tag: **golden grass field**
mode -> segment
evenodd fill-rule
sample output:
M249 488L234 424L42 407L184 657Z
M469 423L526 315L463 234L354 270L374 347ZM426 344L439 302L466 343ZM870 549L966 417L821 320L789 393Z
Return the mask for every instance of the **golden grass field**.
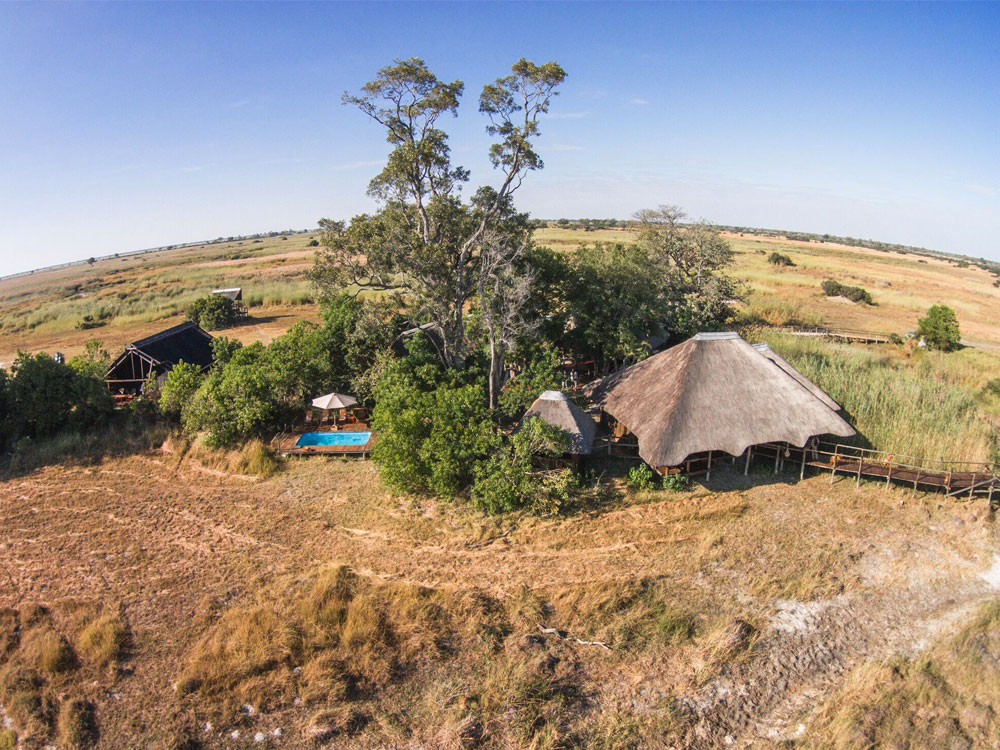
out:
M739 467L720 466L683 493L627 491L615 462L593 465L603 491L557 515L483 517L456 503L386 491L369 461L310 458L263 462L259 444L229 456L174 437L142 443L110 434L93 439L77 454L22 466L0 478L0 747L292 748L831 748L987 748L1000 746L1000 615L1000 540L994 515L981 499L969 502L830 476L777 475L761 464L745 480ZM736 274L754 288L743 319L830 325L906 334L929 305L942 302L956 308L965 338L982 345L944 356L904 346L860 347L765 335L865 420L873 440L978 459L988 450L1000 403L981 393L985 382L1000 375L999 291L986 272L941 261L834 245L735 235ZM240 285L252 303L249 322L225 334L265 342L317 312L301 274L310 266L309 234L173 250L0 280L0 361L9 362L18 349L78 353L89 338L102 338L110 350L179 321L186 302L214 287ZM629 232L545 229L535 241L566 250L592 240L628 241ZM818 286L826 276L869 289L878 306L859 306L823 297ZM117 311L104 327L82 332L75 324L104 305ZM773 250L791 255L796 266L779 270L766 262Z

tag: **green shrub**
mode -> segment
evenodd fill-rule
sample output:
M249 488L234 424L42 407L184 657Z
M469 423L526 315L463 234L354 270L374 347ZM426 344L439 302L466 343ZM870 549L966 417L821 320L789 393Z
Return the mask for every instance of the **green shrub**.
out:
M860 303L870 305L875 305L874 301L869 292L860 287L845 285L831 279L826 279L821 284L822 290L826 296L842 296L856 303Z
M696 629L696 618L688 612L665 606L662 611L657 617L655 623L655 630L663 639L669 642L680 642L689 640L694 636Z
M959 326L955 312L952 308L944 305L934 305L928 311L927 316L918 320L917 336L923 338L928 349L943 351L952 351L959 348L961 336Z
M648 491L654 489L655 485L654 473L647 464L641 463L630 468L627 475L627 483L630 488L639 491Z
M199 326L206 330L218 330L233 325L237 319L237 310L234 301L223 295L213 295L209 294L193 301L188 308L186 314L188 320L196 322Z
M179 420L184 407L189 404L203 382L204 378L200 367L180 360L169 372L159 394L158 405L161 412L165 415L174 419Z
M689 484L689 480L686 475L679 473L665 475L662 480L662 485L664 489L674 492L678 492L686 489Z
M791 267L795 265L790 256L776 252L772 252L768 259L769 263L776 266L780 266Z

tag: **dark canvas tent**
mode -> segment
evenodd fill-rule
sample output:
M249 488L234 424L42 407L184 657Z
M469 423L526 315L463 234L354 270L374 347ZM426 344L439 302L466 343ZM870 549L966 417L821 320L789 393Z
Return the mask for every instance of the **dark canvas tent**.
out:
M212 337L193 322L186 322L127 345L123 353L112 363L104 379L112 393L138 394L145 380L153 373L159 378L163 376L180 361L206 368L213 363Z
M717 450L738 456L752 445L781 442L802 447L813 436L828 434L851 436L855 431L830 407L735 333L705 333L592 384L587 391L603 410L637 437L640 457L656 468L677 466L693 454Z
M562 429L569 435L570 443L566 452L575 455L590 455L593 441L596 434L597 426L593 419L581 410L560 391L544 391L531 405L522 417L522 424L531 418L541 418L546 422Z
M753 348L769 359L796 381L833 410L840 411L841 406L824 391L795 368L782 357L771 349L767 343L753 344Z

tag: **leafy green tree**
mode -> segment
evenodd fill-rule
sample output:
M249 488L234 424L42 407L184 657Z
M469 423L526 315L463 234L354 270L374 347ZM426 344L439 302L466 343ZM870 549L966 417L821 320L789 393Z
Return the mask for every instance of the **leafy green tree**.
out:
M215 447L229 446L260 434L275 423L279 410L265 347L258 342L238 349L224 367L212 370L186 409L182 410L182 422L188 432L207 431L206 444Z
M528 507L547 506L549 488L533 473L533 460L540 456L554 457L564 453L569 442L568 436L564 431L536 417L526 421L506 443L497 433L493 440L494 444L487 457L476 464L474 472L475 480L472 490L472 498L474 506L487 513L496 514Z
M562 384L561 358L557 350L549 345L542 344L531 347L527 353L521 370L507 382L500 396L500 413L508 419L519 418L544 390L558 390Z
M952 308L944 305L934 305L928 311L927 315L918 321L917 336L923 338L928 348L948 352L959 348L961 336L956 314Z
M77 400L77 376L71 368L57 362L50 356L44 353L35 354L19 353L12 367L13 379L10 385L10 400L12 404L13 427L16 434L34 438L50 436L67 425Z
M733 264L734 255L730 245L717 228L705 222L684 223L688 216L675 206L661 206L655 209L640 210L635 216L639 223L638 243L646 250L662 288L662 297L667 306L667 313L663 322L665 330L675 337L687 337L700 331L717 329L732 319L734 312L732 302L743 298L745 291L740 284L724 272Z
M216 367L222 367L230 360L234 352L243 346L242 342L236 339L229 338L222 336L217 336L212 339L211 346L213 354L213 365Z
M2 454L9 439L13 425L12 404L12 400L10 379L6 370L0 367L0 454Z
M111 363L110 353L104 348L102 340L93 339L86 342L84 352L71 358L67 364L79 375L91 377L102 381Z
M473 479L474 466L495 448L497 432L484 398L483 378L474 369L463 371L446 369L424 349L391 363L378 384L372 426L380 437L372 454L383 480L390 486L403 491L429 492L453 497L467 488Z
M207 295L193 301L187 311L187 319L195 322L205 330L218 330L233 325L237 319L237 310L234 301L223 295Z
M159 394L158 407L164 415L176 420L180 419L183 410L192 400L205 378L200 367L180 360L168 373Z
M323 245L310 276L324 298L349 289L389 291L407 297L411 321L435 323L440 359L447 366L463 367L469 350L464 319L468 303L477 292L482 242L487 233L504 236L511 244L528 239L527 217L516 213L511 198L529 172L544 166L534 147L539 122L566 73L554 61L540 66L523 59L514 64L511 74L483 87L478 107L488 118L487 132L496 139L489 151L490 160L500 174L498 187L481 186L467 203L461 199L460 190L469 177L468 170L452 164L447 134L439 126L440 117L456 114L464 86L460 80L448 83L439 80L420 59L410 58L379 70L376 79L364 85L359 95L344 94L344 103L355 106L384 128L392 149L385 167L369 184L369 193L381 203L378 213L354 217L349 225L324 219L320 223Z
M74 403L70 416L68 426L80 432L86 432L105 425L110 421L114 411L114 403L111 395L102 377L95 377L91 375L81 375L77 374L74 381Z

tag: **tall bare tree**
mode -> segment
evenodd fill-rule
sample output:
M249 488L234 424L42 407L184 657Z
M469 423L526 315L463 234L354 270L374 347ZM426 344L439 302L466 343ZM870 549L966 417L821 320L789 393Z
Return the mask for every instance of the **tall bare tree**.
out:
M405 298L413 322L432 322L439 333L439 355L446 366L463 367L467 351L464 316L467 304L478 291L485 235L490 232L515 240L527 234L527 219L514 210L512 198L528 173L544 166L533 144L539 133L538 119L546 112L566 73L554 61L539 66L523 58L512 66L511 74L483 87L478 108L488 118L487 133L496 138L489 150L491 162L500 175L499 187L481 186L467 203L460 191L469 178L468 170L452 164L447 134L438 126L443 115L456 115L464 86L461 81L443 83L416 57L382 68L374 80L364 85L359 95L344 94L344 102L357 107L385 129L387 140L393 147L384 170L370 182L369 193L382 204L376 214L356 216L349 224L322 219L323 245L310 276L324 296L346 290L394 292Z
M479 249L480 263L478 286L480 307L487 335L490 358L489 385L489 405L491 409L497 408L500 390L503 385L506 356L517 340L537 329L540 321L527 315L527 304L531 295L534 274L525 266L524 259L528 244L527 240L517 241L499 234L489 233L482 238Z

